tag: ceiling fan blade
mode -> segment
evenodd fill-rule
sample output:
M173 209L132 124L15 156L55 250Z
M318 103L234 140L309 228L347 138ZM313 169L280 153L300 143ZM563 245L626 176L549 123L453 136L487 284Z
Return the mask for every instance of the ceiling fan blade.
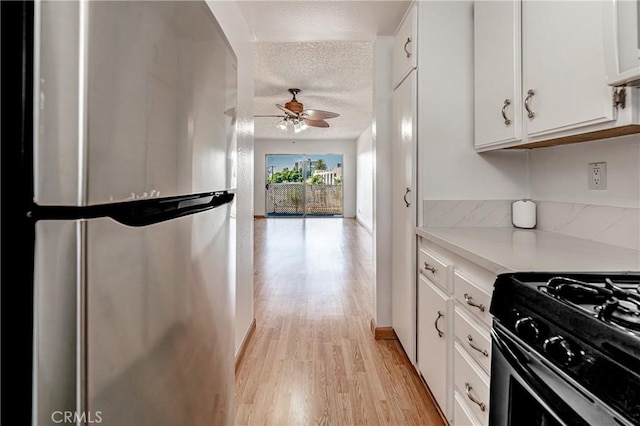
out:
M309 109L303 111L302 114L312 120L322 120L327 119L334 118L339 116L339 114L332 112L319 110Z
M276 104L277 109L278 108L287 114L294 117L298 117L298 114L297 114L283 106L279 104Z
M316 127L325 128L329 127L329 123L321 119L320 120L304 119L304 123L309 126L312 127Z
M279 115L254 115L254 117L270 117L274 118L275 117L280 118L284 118L287 116Z

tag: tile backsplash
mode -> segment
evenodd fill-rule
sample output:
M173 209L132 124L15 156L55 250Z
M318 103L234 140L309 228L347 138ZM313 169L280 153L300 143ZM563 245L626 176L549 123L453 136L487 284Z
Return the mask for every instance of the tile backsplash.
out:
M542 230L555 232L624 247L633 249L640 250L640 208L627 208L584 204L565 202L539 201L537 208L537 228Z
M511 206L512 200L425 200L423 205L424 209L424 217L423 226L442 227L503 227L512 226L511 219Z
M543 201L534 200L537 204L537 224L536 229L553 232L633 249L640 250L640 208L616 207L565 202ZM513 200L425 200L423 206L423 226L432 227L511 227L511 204Z

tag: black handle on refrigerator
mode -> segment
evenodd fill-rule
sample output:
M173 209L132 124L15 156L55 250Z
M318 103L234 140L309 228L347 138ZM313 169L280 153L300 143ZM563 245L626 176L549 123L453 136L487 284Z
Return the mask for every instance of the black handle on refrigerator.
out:
M226 191L218 191L161 198L146 199L88 206L41 206L34 204L28 215L33 221L44 220L72 220L108 217L122 224L137 227L145 226L205 211L231 202L236 194Z
M2 67L0 78L1 127L0 127L2 175L0 196L2 201L1 227L3 235L1 243L2 263L5 267L2 272L1 301L2 321L0 333L2 347L11 349L2 351L1 368L5 372L11 370L13 375L3 374L1 386L2 406L6 408L0 412L0 423L9 424L15 423L32 424L33 370L33 276L35 231L25 216L25 208L33 197L32 175L33 99L33 85L34 1L0 1L0 60Z

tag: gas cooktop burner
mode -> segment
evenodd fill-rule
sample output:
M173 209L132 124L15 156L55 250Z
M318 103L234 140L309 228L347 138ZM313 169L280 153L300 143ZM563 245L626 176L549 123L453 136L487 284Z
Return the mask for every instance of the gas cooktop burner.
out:
M529 367L529 353L540 359L572 380L558 379L558 383L569 383L584 395L591 395L597 400L587 411L599 420L600 406L612 411L613 417L603 421L592 421L584 424L640 425L640 272L604 272L583 273L561 272L525 272L499 274L495 282L490 309L494 323L492 331L494 337L508 338L517 343L512 348L495 346L496 353L511 353L512 349L524 348L522 359L527 360L523 370L543 381L549 379L549 392L555 392L553 371L543 377Z
M595 309L598 311L598 318L605 321L609 321L619 325L625 328L631 329L636 331L640 331L640 313L637 305L633 305L626 301L620 301L614 297Z
M559 299L585 310L597 316L602 321L609 322L630 330L640 331L640 285L636 282L623 282L615 283L609 278L604 278L603 282L587 282L567 277L557 276L549 279L546 284L539 288Z

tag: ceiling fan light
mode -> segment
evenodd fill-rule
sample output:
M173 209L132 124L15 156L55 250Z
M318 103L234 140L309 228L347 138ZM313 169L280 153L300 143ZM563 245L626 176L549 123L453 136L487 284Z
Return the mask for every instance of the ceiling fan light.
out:
M308 128L309 127L304 120L301 120L299 126L300 130L304 130Z
M287 120L283 119L276 125L277 128L281 130L286 130L288 126Z

